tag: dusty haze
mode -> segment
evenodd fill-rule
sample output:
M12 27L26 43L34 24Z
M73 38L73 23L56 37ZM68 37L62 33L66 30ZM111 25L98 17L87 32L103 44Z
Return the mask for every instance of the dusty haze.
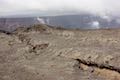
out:
M108 14L116 16L117 15L118 17L120 12L119 8L120 6L120 2L119 0L115 1L117 0L23 0L25 1L17 0L0 0L0 14L1 12L0 16L4 16L19 15L34 15L39 14L39 16L53 15L57 15L72 14L77 14L81 13L81 11L89 12L91 13L103 15L107 15Z

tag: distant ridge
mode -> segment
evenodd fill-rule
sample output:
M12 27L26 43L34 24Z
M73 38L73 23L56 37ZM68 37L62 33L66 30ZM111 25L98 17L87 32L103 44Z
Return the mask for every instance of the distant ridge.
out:
M119 17L107 16L99 16L91 14L82 14L78 15L69 15L53 16L36 17L32 17L16 18L0 18L0 30L9 31L9 32L13 31L17 28L22 27L31 27L29 26L36 24L34 25L39 24L45 24L53 26L66 28L71 29L69 28L74 29L105 29L116 28L120 28L120 19Z
M40 22L40 17L38 21L38 17L32 18L34 17L29 17L31 18L0 18L0 30L8 31L9 32L13 31L17 28L22 27L30 27L31 25L38 24L42 24L42 19Z

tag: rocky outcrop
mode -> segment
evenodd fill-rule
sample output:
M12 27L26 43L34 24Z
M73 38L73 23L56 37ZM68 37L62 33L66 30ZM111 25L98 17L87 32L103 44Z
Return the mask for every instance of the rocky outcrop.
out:
M120 47L119 49L120 43L120 31L119 29L107 30L71 30L59 29L47 26L48 25L37 25L30 28L20 28L13 32L14 33L7 34L3 32L0 33L0 80L120 80Z

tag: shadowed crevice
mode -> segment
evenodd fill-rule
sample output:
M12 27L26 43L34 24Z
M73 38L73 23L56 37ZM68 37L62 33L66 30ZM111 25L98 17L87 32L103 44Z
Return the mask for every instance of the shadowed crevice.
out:
M120 69L113 66L109 66L104 64L99 64L92 62L79 59L74 59L76 60L80 63L78 64L82 64L81 63L90 67L95 67L101 69L105 69L113 71L120 73ZM80 65L78 66L80 69Z

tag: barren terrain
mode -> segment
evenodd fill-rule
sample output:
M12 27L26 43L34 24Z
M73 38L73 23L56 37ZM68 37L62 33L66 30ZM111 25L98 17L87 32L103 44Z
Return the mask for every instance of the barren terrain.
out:
M69 30L57 28L50 27L46 25L37 25L30 28L20 28L15 31L11 33L1 32L0 35L0 80L120 80L120 29L92 30Z

